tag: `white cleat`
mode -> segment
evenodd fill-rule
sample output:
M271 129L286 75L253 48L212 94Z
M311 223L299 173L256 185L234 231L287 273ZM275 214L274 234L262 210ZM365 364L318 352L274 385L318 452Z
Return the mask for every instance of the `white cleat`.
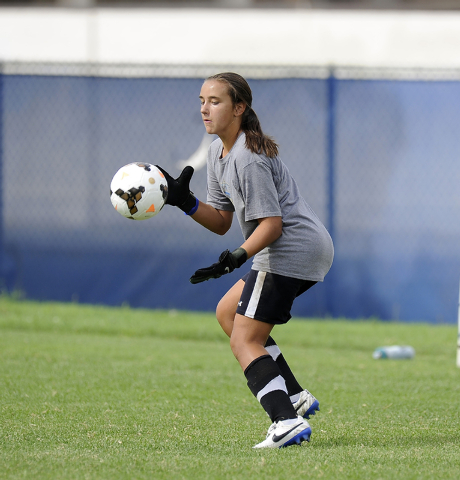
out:
M298 415L307 419L309 419L311 415L315 415L317 410L319 412L319 402L309 391L305 389L300 393L300 397L298 401L293 404L293 406L297 414Z
M296 422L286 424L286 421L281 421L273 423L268 430L266 439L262 442L254 446L253 448L281 448L296 444L299 445L304 441L310 441L311 432L311 428L307 420L299 416Z

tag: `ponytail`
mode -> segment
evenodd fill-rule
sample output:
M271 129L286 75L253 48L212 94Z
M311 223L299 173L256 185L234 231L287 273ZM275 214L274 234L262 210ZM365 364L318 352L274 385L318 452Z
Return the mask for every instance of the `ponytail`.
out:
M246 135L246 146L252 153L264 153L267 157L272 158L278 156L278 146L273 139L263 133L259 120L255 111L248 105L246 105L246 109L243 115L241 127Z
M278 156L278 146L272 138L263 133L259 120L256 113L252 108L252 93L248 83L243 77L235 73L229 72L212 75L206 80L217 80L226 83L228 87L228 92L232 100L233 105L240 103L247 105L242 117L241 129L243 130L246 136L246 147L253 153L262 153L270 158Z

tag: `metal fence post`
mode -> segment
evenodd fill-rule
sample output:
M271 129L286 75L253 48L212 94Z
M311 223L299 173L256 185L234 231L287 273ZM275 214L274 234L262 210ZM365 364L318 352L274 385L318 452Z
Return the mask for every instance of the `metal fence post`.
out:
M327 227L333 241L335 250L337 246L336 225L336 213L335 209L336 197L336 158L335 151L336 129L336 109L337 79L333 68L331 68L329 76L327 80L327 134L326 139L327 143L326 147L327 161ZM333 265L327 277L328 289L328 294L326 300L328 312L334 317L335 311L336 282Z
M328 219L328 229L331 236L334 241L336 240L335 235L335 166L335 151L336 117L336 84L337 80L334 75L334 70L331 69L330 74L327 80L327 189L328 201L327 205Z

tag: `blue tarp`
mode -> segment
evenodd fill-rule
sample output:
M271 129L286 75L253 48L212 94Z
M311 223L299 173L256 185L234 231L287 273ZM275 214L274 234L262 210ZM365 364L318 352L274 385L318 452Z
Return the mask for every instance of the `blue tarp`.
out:
M210 233L168 205L157 217L141 222L128 221L115 212L108 197L112 175L124 164L136 161L159 164L176 176L180 171L178 162L191 157L205 135L199 111L200 79L66 77L62 76L0 75L2 119L0 137L1 194L0 277L4 288L23 291L27 298L116 305L205 310L212 310L221 296L244 272L238 271L220 279L193 286L187 280L196 269L214 263L222 249L239 247L243 239L236 223L224 238ZM299 316L370 317L407 321L456 322L460 271L460 81L339 80L333 79L249 79L254 95L254 106L265 132L277 139L281 155L299 184L303 195L332 232L336 250L335 262L325 281L295 301L294 314ZM191 187L200 199L206 199L206 168L195 171Z

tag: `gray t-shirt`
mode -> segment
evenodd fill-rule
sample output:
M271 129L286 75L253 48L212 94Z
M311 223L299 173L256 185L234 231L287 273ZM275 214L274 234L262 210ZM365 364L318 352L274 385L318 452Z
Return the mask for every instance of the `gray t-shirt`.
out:
M323 281L324 277L331 267L334 251L331 237L322 223L300 194L298 187L284 163L278 158L269 158L262 154L253 153L245 147L245 134L241 133L228 155L220 159L223 145L220 139L215 140L211 145L208 152L207 175L207 203L219 210L231 211L236 213L244 238L247 239L254 231L258 225L257 219L278 216L282 217L283 226L282 235L274 242L254 256L253 265L254 269L300 279L315 281Z

